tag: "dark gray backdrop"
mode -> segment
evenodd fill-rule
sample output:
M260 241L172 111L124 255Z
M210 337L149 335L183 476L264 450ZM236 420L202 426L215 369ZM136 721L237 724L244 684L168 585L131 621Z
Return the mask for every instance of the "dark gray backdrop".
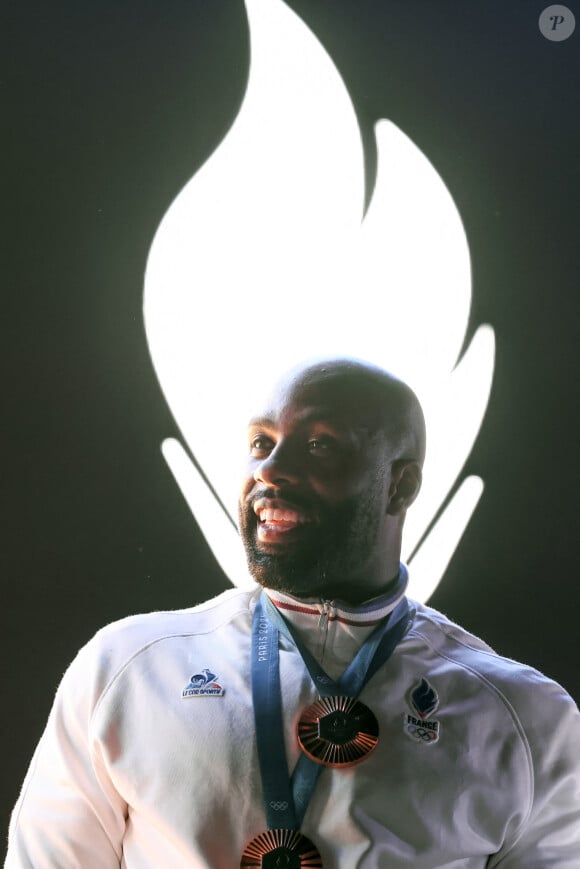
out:
M2 743L4 747L0 796L6 821L61 674L78 647L102 624L132 612L191 605L227 587L158 451L162 438L178 434L155 379L145 343L141 312L143 269L153 233L169 202L218 144L234 118L244 92L248 61L246 24L241 0L102 0L98 3L4 0L0 82L3 165L3 450ZM578 256L580 8L573 2L579 29L566 43L550 43L536 26L543 3L449 0L291 0L334 57L355 102L373 171L372 124L379 117L391 118L423 149L445 180L461 212L468 235L474 272L472 325L491 322L497 337L497 363L489 413L466 469L484 477L487 491L432 603L506 653L542 668L580 698L577 652L578 413L577 388Z

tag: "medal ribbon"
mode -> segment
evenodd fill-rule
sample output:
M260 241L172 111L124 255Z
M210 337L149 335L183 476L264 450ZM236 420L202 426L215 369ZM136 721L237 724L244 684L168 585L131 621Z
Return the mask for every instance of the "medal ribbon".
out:
M279 671L278 628L266 617L261 594L253 616L251 666L252 694L259 766L262 780L264 803L268 829L284 828L289 829L298 829L298 825L290 783L284 742Z
M356 698L368 681L387 660L402 637L408 624L409 608L405 597L385 621L381 622L365 641L349 666L337 682L331 679L300 641L263 591L255 608L252 632L252 691L259 763L263 787L266 816L269 829L281 828L298 829L302 822L310 799L323 767L302 753L289 781L284 742L279 671L279 632L283 633L298 649L318 691L323 696L344 695ZM401 571L406 573L406 568L401 564Z

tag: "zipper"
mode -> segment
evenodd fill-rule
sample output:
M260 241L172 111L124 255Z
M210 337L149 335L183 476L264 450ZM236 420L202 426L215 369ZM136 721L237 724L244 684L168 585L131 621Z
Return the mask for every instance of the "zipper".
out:
M331 611L334 609L334 601L321 600L323 608L319 618L319 633L320 641L319 645L320 651L320 664L323 665L328 635L329 619Z

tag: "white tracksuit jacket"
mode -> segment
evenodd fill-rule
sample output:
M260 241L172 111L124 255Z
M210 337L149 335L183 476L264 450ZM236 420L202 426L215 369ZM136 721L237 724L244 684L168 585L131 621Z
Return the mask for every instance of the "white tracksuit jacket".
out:
M250 680L251 620L259 589L245 591L234 589L201 606L187 610L130 617L104 628L78 655L63 679L45 732L38 747L13 814L6 867L10 869L178 869L237 869L246 842L266 829L255 739ZM310 803L301 831L318 845L325 869L571 869L580 868L580 718L576 706L563 689L533 669L497 656L484 644L433 610L412 602L413 622L391 658L372 678L359 696L374 711L380 726L380 743L367 760L346 770L324 769ZM397 601L385 599L357 609L269 593L329 674L338 677L372 627L372 622L392 609ZM318 697L295 646L281 635L280 664L287 758L292 771L299 751L294 732L300 712ZM421 690L427 699L438 708L421 712Z

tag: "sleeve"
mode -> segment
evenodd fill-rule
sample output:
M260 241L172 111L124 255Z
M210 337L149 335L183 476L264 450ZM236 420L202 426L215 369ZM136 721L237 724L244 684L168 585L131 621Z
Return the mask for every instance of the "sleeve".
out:
M536 691L534 685L529 685L527 718L529 722L524 730L533 774L533 790L531 806L525 821L514 840L488 861L488 869L577 869L580 865L580 716L577 706L561 687L550 682L548 690Z
M91 737L91 718L100 694L102 660L88 644L79 654L66 673L60 686L45 730L34 755L11 819L5 869L70 869L75 866L84 869L120 869L122 857L122 844L127 813L127 807L110 780L97 740Z

